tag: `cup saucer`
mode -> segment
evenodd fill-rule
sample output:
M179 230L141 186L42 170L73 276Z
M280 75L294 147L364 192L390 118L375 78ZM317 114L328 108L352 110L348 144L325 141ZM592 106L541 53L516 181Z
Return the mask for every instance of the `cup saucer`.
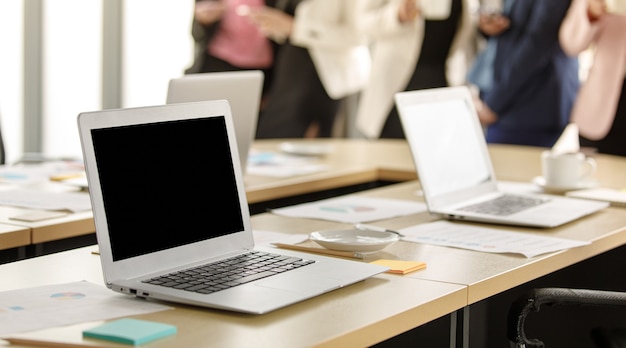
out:
M541 188L544 192L549 193L554 193L561 194L570 191L585 189L593 188L598 186L598 182L594 180L588 179L584 180L573 186L551 186L546 184L545 178L541 176L538 176L533 179L533 183Z

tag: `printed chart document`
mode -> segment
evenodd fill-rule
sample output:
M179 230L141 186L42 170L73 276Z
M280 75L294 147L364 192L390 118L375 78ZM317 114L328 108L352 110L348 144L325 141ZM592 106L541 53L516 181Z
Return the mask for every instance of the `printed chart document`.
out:
M115 318L160 311L173 308L164 305L113 292L105 287L85 281L51 285L0 292L0 337L10 334L72 324Z
M427 211L424 203L404 200L381 198L367 197L355 195L348 195L343 197L321 200L272 210L272 213L284 216L310 218L349 223L369 222L418 213Z
M322 172L328 169L328 166L320 163L319 158L315 156L298 156L275 153L276 152L260 152L252 149L247 161L247 174L254 175L283 178Z
M508 231L495 228L478 227L447 221L438 221L430 223L422 224L399 230L405 236L401 239L406 241L460 248L493 253L512 253L521 254L528 258L543 254L590 244L588 241L579 241L532 234Z
M270 231L262 230L253 230L253 236L255 245L263 245L268 246L274 243L297 244L305 241L309 238L308 234L290 234Z

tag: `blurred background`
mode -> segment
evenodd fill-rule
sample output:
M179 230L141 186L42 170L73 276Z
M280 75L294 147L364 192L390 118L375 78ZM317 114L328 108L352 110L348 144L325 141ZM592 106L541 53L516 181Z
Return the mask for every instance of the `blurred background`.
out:
M190 32L194 0L11 0L0 2L0 130L4 139L7 163L12 163L31 153L53 158L63 157L81 158L80 147L75 118L80 112L113 108L165 104L168 79L183 75L183 70L190 65L193 57L193 43Z

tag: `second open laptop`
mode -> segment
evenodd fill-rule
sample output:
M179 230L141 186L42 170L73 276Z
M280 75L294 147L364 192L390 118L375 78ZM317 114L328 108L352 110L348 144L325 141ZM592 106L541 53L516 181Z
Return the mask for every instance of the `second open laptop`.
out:
M313 255L254 245L250 218L229 105L226 100L218 100L81 113L77 118L88 180L103 273L107 287L124 294L255 314L265 313L357 282L387 270L388 268L361 262Z
M261 103L264 74L259 70L247 70L243 71L231 71L191 74L171 79L168 85L166 104L174 103L204 101L209 100L224 99L228 101L231 107L239 151L243 169L245 174L247 160L250 147L255 137L258 118Z
M608 206L606 203L557 196L508 194L499 190L482 127L479 121L470 90L464 86L460 86L400 92L395 95L395 100L405 134L410 147L428 210L432 213L451 219L537 227L555 227L596 212Z

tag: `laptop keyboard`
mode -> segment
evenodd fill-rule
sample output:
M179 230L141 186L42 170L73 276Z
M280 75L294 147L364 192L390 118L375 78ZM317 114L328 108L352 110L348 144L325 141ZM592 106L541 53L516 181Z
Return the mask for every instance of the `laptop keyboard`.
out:
M223 260L153 278L143 281L145 283L190 291L204 294L208 294L288 271L314 263L316 261L271 253L256 251L247 253Z
M510 215L535 206L548 202L549 199L506 194L494 199L463 207L458 210L485 214L503 216Z

